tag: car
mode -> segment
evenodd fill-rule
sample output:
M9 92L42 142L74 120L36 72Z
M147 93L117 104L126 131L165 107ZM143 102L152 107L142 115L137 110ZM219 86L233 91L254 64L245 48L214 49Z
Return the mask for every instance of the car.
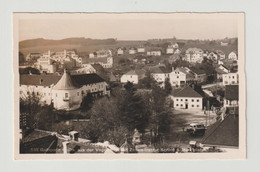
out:
M199 136L203 136L205 134L206 128L204 124L196 123L191 123L186 130L190 135L194 135L197 136L195 135Z

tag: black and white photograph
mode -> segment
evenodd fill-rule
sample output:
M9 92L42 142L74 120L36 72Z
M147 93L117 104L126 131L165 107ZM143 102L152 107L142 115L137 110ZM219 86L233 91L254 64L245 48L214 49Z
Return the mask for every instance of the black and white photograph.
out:
M215 158L224 159L244 159L246 155L246 105L244 64L245 60L244 47L244 13L238 13L13 13L13 48L14 96L14 123L15 159L45 159L58 157L62 159L92 158L99 159L209 159Z

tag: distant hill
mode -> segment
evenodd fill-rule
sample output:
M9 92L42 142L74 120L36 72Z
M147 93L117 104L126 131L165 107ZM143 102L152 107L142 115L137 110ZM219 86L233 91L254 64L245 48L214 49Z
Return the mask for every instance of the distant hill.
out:
M40 38L27 40L21 41L19 43L19 48L29 48L41 46L50 46L55 45L53 46L62 45L79 45L83 46L90 45L98 45L103 44L101 45L108 44L115 44L116 42L116 40L111 38L112 39L94 39L81 37L79 38L69 38L58 40L53 40Z

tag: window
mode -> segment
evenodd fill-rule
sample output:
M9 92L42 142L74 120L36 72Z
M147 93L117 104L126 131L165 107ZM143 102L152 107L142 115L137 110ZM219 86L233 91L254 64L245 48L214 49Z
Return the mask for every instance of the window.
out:
M194 102L194 99L192 99L192 102Z
M68 93L65 93L65 98L68 98ZM57 94L56 93L56 95L57 95Z
M183 104L179 105L182 106L183 106Z
M197 102L199 102L199 99L197 99Z
M175 100L178 101L178 99Z
M175 105L178 106L178 104Z
M181 102L183 99L180 99Z
M57 94L56 92L56 96L57 98Z
M196 106L199 107L199 105Z
M185 99L185 101L188 101L188 99Z
M194 107L194 105L191 106Z
M176 77L179 78L179 76Z
M77 96L79 96L79 92L77 92Z

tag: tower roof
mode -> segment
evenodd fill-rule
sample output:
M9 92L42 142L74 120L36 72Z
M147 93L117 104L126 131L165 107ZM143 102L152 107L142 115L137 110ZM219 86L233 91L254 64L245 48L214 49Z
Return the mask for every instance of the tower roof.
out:
M73 81L69 73L68 74L66 70L65 69L63 76L61 78L53 88L55 90L69 90L76 89L77 87L77 85Z

